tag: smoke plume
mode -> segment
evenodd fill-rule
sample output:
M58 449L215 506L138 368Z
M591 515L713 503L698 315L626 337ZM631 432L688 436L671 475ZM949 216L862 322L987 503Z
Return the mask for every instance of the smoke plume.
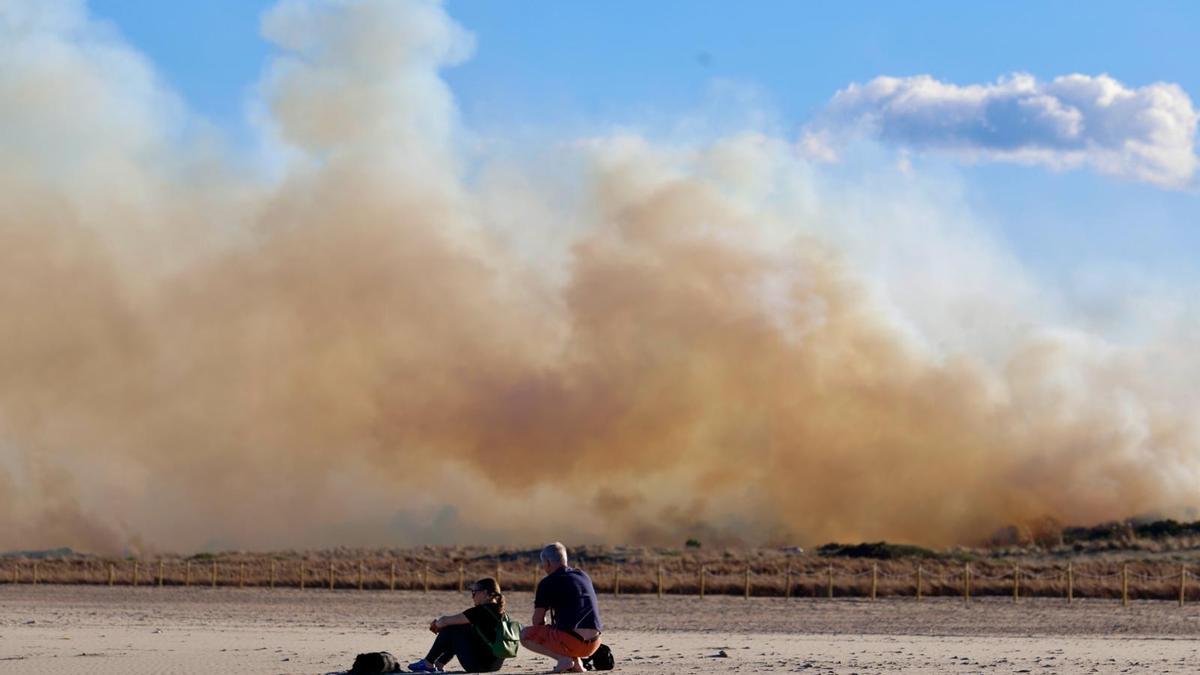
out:
M1196 358L1183 347L1197 332L1187 321L1147 325L1146 335L1118 340L1089 324L970 223L956 198L935 183L847 184L825 177L783 140L754 130L704 142L667 144L626 133L490 153L463 128L440 70L469 57L473 38L433 2L285 0L264 17L263 33L277 48L254 97L260 148L235 149L191 113L144 59L77 2L0 2L0 363L0 548L70 546L106 551L142 546L178 550L355 544L577 541L680 543L686 537L755 543L887 538L936 545L971 542L1002 525L1050 516L1072 523L1189 507L1197 477Z

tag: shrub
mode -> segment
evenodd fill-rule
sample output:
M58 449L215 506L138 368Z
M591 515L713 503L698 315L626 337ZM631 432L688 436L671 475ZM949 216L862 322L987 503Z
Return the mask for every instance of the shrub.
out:
M937 558L936 554L932 551L918 546L898 544L890 544L886 542L875 542L873 543L862 543L855 545L832 543L825 544L817 549L818 555L826 557L842 557L884 559L889 560L893 559L917 557L922 558Z

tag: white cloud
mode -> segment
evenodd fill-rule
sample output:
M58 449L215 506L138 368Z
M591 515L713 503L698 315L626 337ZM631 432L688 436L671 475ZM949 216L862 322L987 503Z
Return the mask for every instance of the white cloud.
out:
M1128 87L1109 76L1066 75L1044 83L1027 74L1015 74L990 84L958 86L924 75L906 78L878 77L865 84L852 84L835 95L817 123L803 133L801 146L807 148L812 138L828 139L835 130L840 137L862 133L912 150L951 151L970 161L988 160L1038 164L1061 170L1086 166L1107 175L1179 189L1191 183L1197 168L1195 142L1198 114L1189 96L1177 84L1157 83L1138 88Z

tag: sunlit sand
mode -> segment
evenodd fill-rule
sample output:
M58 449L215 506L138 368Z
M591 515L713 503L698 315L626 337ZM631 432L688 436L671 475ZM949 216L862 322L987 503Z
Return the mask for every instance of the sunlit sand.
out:
M838 673L945 672L1110 672L1193 673L1200 646L1193 638L1200 627L1200 612L1168 602L1139 601L1124 609L1109 600L1067 603L1046 598L1013 602L993 597L967 603L945 597L917 603L909 599L814 599L625 596L600 598L609 629L604 639L616 652L618 671L630 673L783 672ZM462 595L451 592L373 592L278 589L122 588L70 586L0 586L0 673L27 674L74 673L135 675L157 673L323 673L348 668L357 652L387 650L408 661L420 657L432 639L425 626L432 617L462 603ZM504 672L548 672L550 660L523 651ZM509 601L519 617L532 605L528 593L512 593Z

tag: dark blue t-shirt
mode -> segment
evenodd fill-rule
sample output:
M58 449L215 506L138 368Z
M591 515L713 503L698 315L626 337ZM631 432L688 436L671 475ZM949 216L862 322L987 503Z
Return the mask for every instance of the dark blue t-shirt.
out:
M553 626L563 630L588 629L603 630L599 615L597 598L592 581L584 571L563 566L541 580L537 587L534 603L535 609L542 608L552 610Z

